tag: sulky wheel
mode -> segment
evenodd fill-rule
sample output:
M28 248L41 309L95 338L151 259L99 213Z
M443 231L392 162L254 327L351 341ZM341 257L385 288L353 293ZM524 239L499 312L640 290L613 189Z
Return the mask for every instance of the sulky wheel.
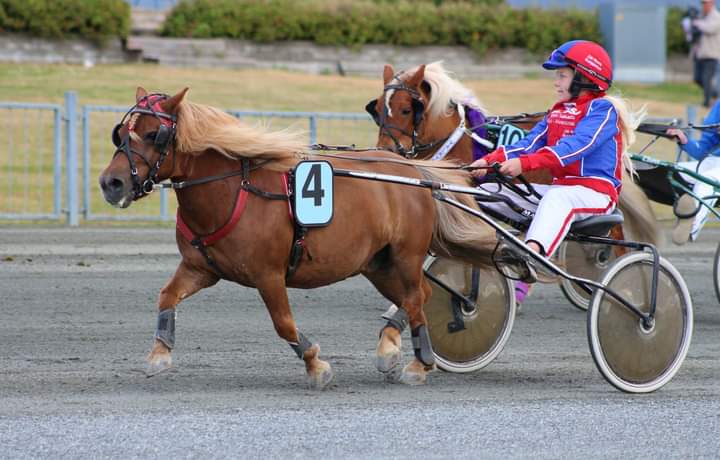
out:
M607 268L617 257L617 248L610 245L601 244L581 243L573 241L565 241L558 250L558 264L570 274L574 276L596 281L600 279ZM562 291L566 298L576 307L581 310L587 311L591 295L570 280L561 277L559 283Z
M489 364L501 352L509 337L513 325L516 309L512 282L504 277L493 267L474 267L468 264L440 257L428 256L424 265L426 275L432 286L432 295L424 306L431 340L438 367L446 371L460 373L475 371ZM465 297L466 301L452 294L451 289Z
M713 263L713 281L716 297L720 303L720 242L714 256Z
M663 386L676 374L684 360L691 340L693 325L692 303L688 289L683 279L677 271L667 260L660 258L659 263L657 291L657 303L654 319L649 326L644 325L639 316L598 288L590 301L587 324L589 344L592 356L599 370L608 382L622 391L634 393L644 393L651 392ZM618 259L608 269L600 282L643 312L650 312L652 268L652 254L645 252L633 252Z

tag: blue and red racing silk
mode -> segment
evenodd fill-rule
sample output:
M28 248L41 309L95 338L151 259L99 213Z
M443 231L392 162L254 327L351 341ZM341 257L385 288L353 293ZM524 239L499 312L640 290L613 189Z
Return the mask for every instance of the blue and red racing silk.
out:
M609 100L602 98L604 93L582 95L575 99L555 104L545 118L535 126L525 138L509 146L500 147L485 158L489 164L519 157L524 172L540 169L549 169L554 179L552 184L569 185L581 185L606 194L616 203L621 186L622 170L622 135L616 110Z
M487 139L487 132L485 124L486 123L486 119L482 112L466 105L466 117L470 126L470 130L483 139ZM484 146L473 140L472 142L473 152L473 161L474 161L487 155L488 151Z

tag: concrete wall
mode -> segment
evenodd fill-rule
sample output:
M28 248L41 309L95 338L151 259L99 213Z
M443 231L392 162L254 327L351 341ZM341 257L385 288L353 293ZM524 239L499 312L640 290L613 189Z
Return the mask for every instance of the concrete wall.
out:
M13 35L0 35L0 62L65 63L87 65L142 61L171 66L245 68L269 68L286 69L312 73L340 73L376 77L382 73L383 64L389 63L399 69L440 60L461 79L504 78L520 78L544 73L540 66L544 56L534 56L519 48L492 53L479 59L470 49L459 47L398 47L382 45L369 45L356 50L343 47L321 46L306 42L260 44L244 41L220 39L179 39L139 36L130 37L124 48L119 40L113 40L103 47L99 47L90 42L79 40L52 41ZM669 57L666 73L667 80L686 81L690 79L691 65L685 56Z

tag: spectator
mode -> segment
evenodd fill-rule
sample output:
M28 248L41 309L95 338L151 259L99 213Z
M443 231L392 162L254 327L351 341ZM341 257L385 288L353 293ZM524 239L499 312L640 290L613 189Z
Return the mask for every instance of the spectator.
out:
M678 143L683 151L687 152L693 160L686 162L679 162L678 165L695 171L711 180L720 181L720 134L715 130L704 130L700 140L689 140L683 130L672 128L666 132L676 137ZM702 206L690 194L682 194L677 204L677 210L682 217L678 219L672 235L673 243L680 245L696 239L709 216L709 208L715 205L718 199L712 198L704 200L709 207ZM701 198L711 197L715 194L714 189L711 185L698 181L690 176L682 175L683 179L693 185L693 192ZM717 101L704 121L704 124L715 124L720 122L720 101ZM699 210L694 216L690 216L695 209Z
M711 98L717 94L714 90L712 83L718 64L720 57L720 13L715 6L715 0L702 0L702 17L691 21L692 27L697 28L700 32L700 36L696 43L693 44L691 51L694 64L694 80L703 90L704 95L703 102L703 107L710 107Z

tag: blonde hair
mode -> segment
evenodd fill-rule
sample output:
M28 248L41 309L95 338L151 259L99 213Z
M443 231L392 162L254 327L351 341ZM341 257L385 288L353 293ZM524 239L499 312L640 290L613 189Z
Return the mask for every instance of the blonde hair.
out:
M614 107L617 113L619 127L622 134L622 158L625 168L634 176L634 169L627 149L635 142L636 138L635 131L642 121L646 118L647 114L646 106L644 105L637 111L633 112L630 107L630 103L618 94L613 95L605 95L604 99L608 100Z
M455 110L454 106L461 104L475 109L484 114L488 113L478 100L473 91L454 78L451 72L444 68L443 61L436 61L426 65L423 79L431 88L427 110L431 119L451 116ZM395 77L394 82L400 83L416 73L420 65L403 71ZM395 90L389 90L385 96L386 107L390 107L389 102Z
M251 126L242 122L235 117L217 108L189 102L184 100L178 106L178 120L176 138L176 147L178 151L194 154L198 154L207 150L214 150L229 158L270 159L277 161L270 168L277 169L294 165L298 160L302 151L307 147L302 140L304 133L285 130L273 132L262 126Z

